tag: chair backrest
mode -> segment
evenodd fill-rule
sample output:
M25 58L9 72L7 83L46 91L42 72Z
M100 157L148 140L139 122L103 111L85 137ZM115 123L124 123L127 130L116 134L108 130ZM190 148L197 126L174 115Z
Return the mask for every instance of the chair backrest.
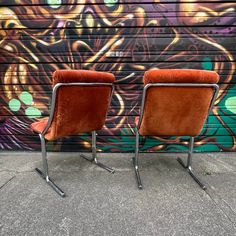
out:
M210 71L182 69L173 69L155 70L157 69L147 71L144 76L144 83L145 85L144 90L140 117L138 125L138 130L141 135L172 136L194 136L199 135L213 103L217 95L219 87L215 84L219 81L219 76L217 73Z
M53 84L52 111L49 118L50 127L49 130L51 135L50 140L70 135L75 135L84 132L96 131L102 128L105 122L106 115L109 107L113 90L113 83L115 79L114 75L110 73L81 70L56 70L53 75Z

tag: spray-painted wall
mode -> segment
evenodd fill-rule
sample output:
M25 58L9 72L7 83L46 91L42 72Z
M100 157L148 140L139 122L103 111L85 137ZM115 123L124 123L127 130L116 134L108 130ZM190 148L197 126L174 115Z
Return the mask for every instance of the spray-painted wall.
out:
M30 131L29 124L38 118L48 115L50 104L52 73L57 69L89 69L101 71L109 71L115 74L117 79L112 103L104 129L99 132L98 141L98 148L102 151L134 151L134 139L133 130L135 116L139 114L142 89L142 78L144 71L153 68L185 68L213 70L220 74L220 93L213 110L200 136L196 138L195 151L236 151L236 85L235 66L236 44L236 3L232 1L221 1L167 0L163 1L93 0L33 0L0 0L0 87L1 91L0 126L0 148L6 150L39 150L39 138ZM141 151L178 151L185 150L187 146L187 137L145 137L141 143ZM49 150L65 150L70 151L90 149L90 136L84 134L58 140L48 144Z

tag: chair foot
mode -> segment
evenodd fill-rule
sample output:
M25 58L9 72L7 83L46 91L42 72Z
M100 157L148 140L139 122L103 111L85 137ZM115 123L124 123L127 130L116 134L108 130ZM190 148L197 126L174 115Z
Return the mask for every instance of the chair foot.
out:
M83 154L79 155L86 160L104 169L113 174L115 173L115 170L112 168L105 165L100 162L99 162L95 159L94 158L90 158Z
M204 190L207 190L207 188L201 181L194 173L191 169L192 168L187 168L187 170L190 175L195 181L196 182L197 182L200 187Z
M177 160L181 165L181 166L187 170L187 171L194 180L203 190L206 190L207 188L205 184L203 184L201 180L196 176L192 170L192 169L191 167L187 167L184 163L182 159L178 157Z
M140 190L143 189L143 188L140 176L138 167L136 166L135 165L135 158L133 157L132 159L134 167L136 178L138 186L138 187Z
M36 172L45 180L47 184L51 186L54 190L56 192L62 197L65 197L65 193L49 178L46 178L45 175L40 169L36 168L35 167Z
M187 167L184 163L182 159L178 157L177 156L177 160L182 167L186 169Z

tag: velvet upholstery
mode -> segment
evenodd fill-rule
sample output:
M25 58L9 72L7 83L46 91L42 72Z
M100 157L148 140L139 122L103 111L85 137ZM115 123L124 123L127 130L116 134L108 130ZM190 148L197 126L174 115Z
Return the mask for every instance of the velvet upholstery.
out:
M63 86L58 88L57 93L55 109L53 119L49 129L45 135L45 140L54 140L58 138L70 135L76 135L83 132L89 132L101 129L104 125L112 90L110 86ZM53 73L53 87L58 83L70 83L75 82L94 83L113 83L115 79L114 75L110 73L80 70L59 70ZM32 124L31 127L36 133L42 133L47 124L47 117Z
M201 87L196 88L192 87L176 87L151 87L147 90L143 116L143 118L139 130L140 135L173 136L194 136L199 135L207 117L214 91L214 89ZM208 71L192 70L179 70L176 69L172 70L151 70L145 73L144 78L144 84L155 83L201 83L214 84L218 82L219 78L217 73Z
M58 70L53 73L53 86L54 86L58 83L69 83L73 82L90 83L90 82L95 83L113 83L115 79L114 75L110 73L105 72L101 72L86 70Z
M163 69L157 70L159 69L154 69L146 72L145 71L144 79L144 83L145 85L149 83L207 83L216 84L219 80L219 76L216 72L212 71L201 70L185 69Z

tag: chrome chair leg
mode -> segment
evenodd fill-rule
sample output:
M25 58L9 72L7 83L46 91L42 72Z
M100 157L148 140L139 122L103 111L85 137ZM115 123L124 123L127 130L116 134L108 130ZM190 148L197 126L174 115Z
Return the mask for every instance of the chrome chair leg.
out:
M135 148L135 157L132 158L133 163L134 167L134 169L135 173L138 186L139 189L143 189L142 182L140 177L138 163L139 147L139 134L137 130L136 129L136 133Z
M35 168L35 169L40 176L44 179L45 179L46 183L52 187L61 197L65 197L65 193L50 179L49 174L48 168L47 157L46 146L44 137L40 134L39 134L41 142L42 159L43 163L43 171L39 170L41 169Z
M191 137L190 140L188 155L187 164L185 165L182 159L178 157L177 160L180 163L183 168L185 168L190 175L199 185L203 190L206 190L207 189L206 185L202 183L202 182L194 173L191 166L192 162L192 157L194 141L194 137Z
M92 158L87 157L87 156L83 154L79 155L86 160L89 161L94 164L106 170L111 173L115 173L115 170L112 168L105 165L97 160L96 143L96 131L92 131Z

